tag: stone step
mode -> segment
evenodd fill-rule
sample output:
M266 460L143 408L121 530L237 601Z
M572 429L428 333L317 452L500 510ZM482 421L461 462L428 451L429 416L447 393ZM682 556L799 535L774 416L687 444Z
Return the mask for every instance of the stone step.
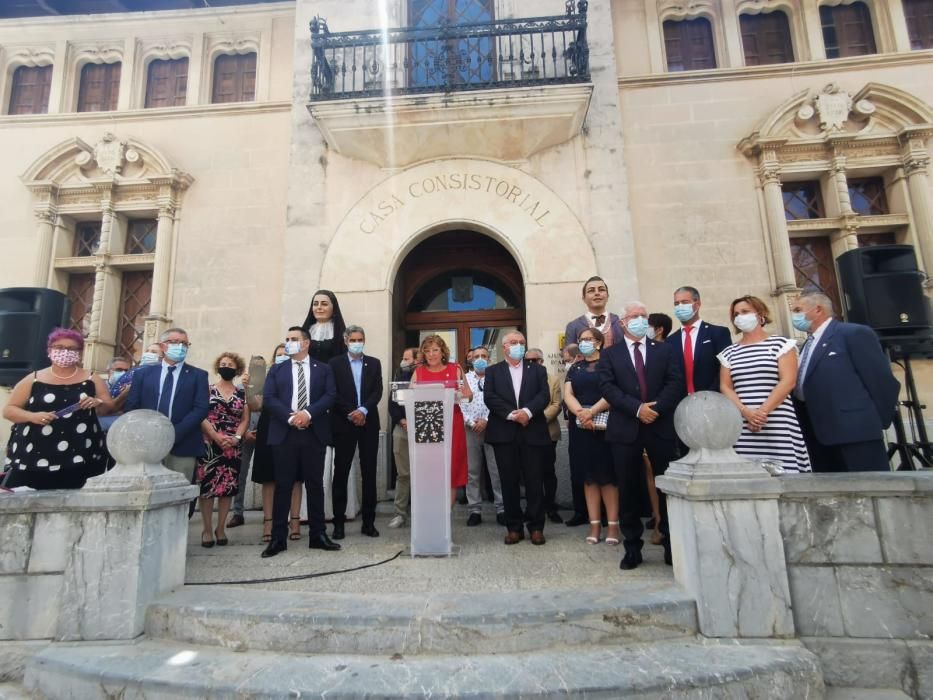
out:
M697 630L695 602L677 586L640 585L610 587L600 590L501 592L414 595L314 593L283 592L216 586L183 588L147 608L146 633L150 638L221 647L238 651L261 650L314 654L482 654L532 651L558 646L615 644L693 636Z
M723 644L678 640L608 647L591 647L505 655L382 657L351 655L289 655L271 652L241 653L225 649L147 640L131 644L55 644L34 658L27 669L25 686L39 697L56 699L107 700L114 698L144 698L148 700L177 700L184 697L221 699L323 697L329 700L376 698L387 700L415 697L533 699L579 697L592 698L768 698L772 700L822 699L824 688L817 657L799 645Z

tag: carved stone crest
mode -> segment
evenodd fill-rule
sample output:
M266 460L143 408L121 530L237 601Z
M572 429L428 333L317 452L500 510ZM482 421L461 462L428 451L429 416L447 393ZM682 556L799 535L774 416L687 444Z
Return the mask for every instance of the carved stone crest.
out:
M867 99L861 99L855 104L850 94L843 90L836 83L830 83L818 94L798 109L796 116L798 122L807 122L817 117L820 128L826 132L838 132L846 130L846 124L854 114L857 118L868 118L875 110L875 105Z
M84 170L92 169L94 165L105 174L112 176L120 174L126 163L135 163L140 161L141 155L134 149L127 146L127 142L118 140L113 133L107 132L93 148L93 152L85 151L76 156L75 163Z

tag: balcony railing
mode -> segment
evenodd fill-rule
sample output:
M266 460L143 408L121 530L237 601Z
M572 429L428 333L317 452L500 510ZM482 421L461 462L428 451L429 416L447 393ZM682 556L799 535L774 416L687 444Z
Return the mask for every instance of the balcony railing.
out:
M311 42L313 55L311 100L316 101L400 94L413 94L589 82L589 52L586 35L588 2L584 0L567 0L567 14L563 16L512 19L481 23L399 28L350 32L330 32L325 21L317 16L311 23Z

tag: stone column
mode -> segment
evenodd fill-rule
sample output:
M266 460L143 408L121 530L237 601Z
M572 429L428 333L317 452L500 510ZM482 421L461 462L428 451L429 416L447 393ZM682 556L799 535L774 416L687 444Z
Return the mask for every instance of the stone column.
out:
M173 238L174 218L175 209L172 203L162 201L159 207L153 277L153 281L149 319L167 320L167 311Z
M780 177L780 167L777 161L763 154L761 158L758 175L763 190L770 243L772 252L777 293L796 292L797 288L787 227Z
M910 199L911 217L919 246L919 252L922 259L921 266L926 270L933 270L933 202L928 175L929 157L925 150L913 149L904 156L904 168L907 178L907 182Z
M50 207L36 212L38 223L36 234L36 261L33 279L34 287L47 287L49 283L49 271L53 253L52 249L54 238L56 218L55 212Z
M169 452L174 441L174 428L169 420L156 411L138 410L121 416L108 431L107 444L117 463L112 471L90 480L75 496L81 501L81 512L73 512L73 540L65 563L56 638L60 640L106 640L135 638L143 632L146 608L155 599L184 583L188 521L188 503L199 491L182 476L162 466L161 461Z
M793 637L795 632L783 541L780 533L778 502L782 485L760 466L737 455L732 448L741 431L742 420L736 407L720 393L703 391L683 399L675 414L675 426L680 437L691 449L686 458L672 464L655 482L667 495L675 580L696 598L700 633L708 637L743 638Z

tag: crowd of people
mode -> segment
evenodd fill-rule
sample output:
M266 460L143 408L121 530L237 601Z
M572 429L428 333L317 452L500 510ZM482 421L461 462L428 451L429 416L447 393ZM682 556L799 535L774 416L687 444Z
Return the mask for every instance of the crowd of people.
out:
M430 334L403 352L393 381L440 382L460 388L451 437L451 501L465 488L468 527L481 525L486 475L498 525L506 527L505 544L545 544L544 521L563 522L557 502L556 447L561 438L560 415L566 418L573 512L566 526L588 525L586 544L622 545L622 570L641 564L645 518L649 518L650 541L663 547L665 562L671 563L666 501L653 480L687 450L674 431L674 411L683 398L698 391L719 391L735 405L743 420L735 451L777 473L889 469L883 433L894 417L900 387L874 333L866 327L837 321L832 303L823 293L804 293L792 307L793 326L808 335L799 352L794 340L769 333L772 313L761 299L746 295L733 301L728 312L734 331L702 321L700 291L686 285L673 292L674 319L634 301L624 305L619 316L608 311L610 289L599 276L582 285L583 314L566 325L562 372L548 375L542 350L527 347L522 332L505 332L499 348L473 347L466 368L455 363L443 336ZM2 415L14 424L5 459L6 487L77 488L108 467L104 435L118 413L144 408L164 413L175 427L175 442L164 464L199 485L203 547L227 545L227 528L244 524L243 503L247 474L262 487L264 558L275 556L301 537L302 490L306 498L310 548L338 551L345 536L351 466L358 456L362 487L361 534L376 538L376 471L384 381L380 360L365 353L366 331L345 321L334 293L322 289L314 294L305 323L290 327L272 353L262 391L247 395L251 379L241 355L224 351L213 362L214 383L206 371L188 363L189 334L172 327L144 352L137 366L120 356L110 362L106 380L81 367L84 339L76 331L57 329L48 337L49 366L24 378L15 387ZM391 529L405 526L410 516L409 415L391 399L388 410L397 477ZM332 531L326 529L325 497L333 508ZM490 364L491 350L501 351L502 361Z

